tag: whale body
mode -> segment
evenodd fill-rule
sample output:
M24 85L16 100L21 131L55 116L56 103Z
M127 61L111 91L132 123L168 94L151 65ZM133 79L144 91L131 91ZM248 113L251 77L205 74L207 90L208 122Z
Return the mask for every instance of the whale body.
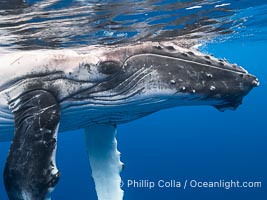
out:
M228 109L235 109L241 104L244 97L255 87L259 85L258 79L239 66L200 52L192 48L185 48L172 42L146 42L134 44L111 46L91 46L78 49L60 50L38 50L4 53L0 57L0 141L12 141L4 172L4 182L10 200L21 199L42 200L50 198L50 193L58 182L60 174L56 166L55 160L57 133L70 130L85 129L87 150L98 197L99 200L119 200L123 198L123 193L120 187L120 172L123 167L117 147L116 134L116 126L145 116L163 109L179 106L204 105L210 105L222 111Z

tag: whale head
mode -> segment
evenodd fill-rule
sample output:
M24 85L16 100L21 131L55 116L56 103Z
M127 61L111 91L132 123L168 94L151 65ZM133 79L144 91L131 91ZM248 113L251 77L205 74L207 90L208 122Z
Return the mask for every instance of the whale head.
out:
M0 96L0 106L4 107L8 101L8 109L13 108L17 103L20 96L35 90L43 90L48 91L55 96L61 107L61 122L60 131L66 131L98 124L119 124L131 121L155 112L165 109L180 106L210 105L222 111L229 109L235 109L241 104L244 97L255 87L259 85L258 79L239 66L200 52L191 48L185 48L170 42L145 42L132 45L110 46L92 46L71 50L42 50L7 54L1 58L1 62L7 69L5 75L1 77L0 84L2 92ZM8 124L0 124L8 133L13 131L12 114L6 109Z
M222 111L228 109L235 109L241 104L243 99L253 87L260 85L258 79L236 64L230 64L226 60L218 59L212 56L201 53L196 50L183 48L172 43L163 43L147 42L140 44L109 48L104 49L98 56L99 60L94 66L98 74L97 77L102 77L95 87L78 94L72 98L89 99L96 103L103 103L115 105L118 112L120 112L118 105L125 105L130 106L127 110L138 110L139 113L143 111L149 113L163 109L177 106L192 105L211 105Z

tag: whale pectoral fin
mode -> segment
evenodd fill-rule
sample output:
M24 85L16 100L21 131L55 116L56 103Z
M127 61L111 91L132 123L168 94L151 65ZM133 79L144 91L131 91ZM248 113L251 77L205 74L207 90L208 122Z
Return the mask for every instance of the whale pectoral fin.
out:
M55 160L55 155L57 138L57 134L60 116L60 111L58 103L54 96L49 92L41 90L35 90L22 95L10 103L10 107L14 113L15 123L15 133L6 163L4 171L4 181L9 200L45 200L50 199L50 193L57 183L59 179L59 172L56 167Z
M116 132L116 126L112 125L97 125L99 126L89 127L85 130L86 142L87 151L92 171L92 174L95 184L98 200L123 200L123 192L120 187L121 183L120 173L122 169L123 165L120 161L120 154L117 149Z

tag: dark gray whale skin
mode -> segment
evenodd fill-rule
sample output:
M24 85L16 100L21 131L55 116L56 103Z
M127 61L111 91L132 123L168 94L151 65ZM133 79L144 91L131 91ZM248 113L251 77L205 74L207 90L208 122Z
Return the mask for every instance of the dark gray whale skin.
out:
M4 171L4 180L5 186L9 199L25 199L25 197L36 200L46 199L49 192L49 188L54 188L59 179L59 172L53 172L54 164L51 160L52 155L56 147L56 142L55 135L60 117L60 113L59 106L54 96L49 93L50 92L37 90L25 94L20 97L22 102L26 102L14 111L15 119L16 134L15 134L6 163Z
M62 131L84 128L96 125L115 125L131 121L160 110L176 106L195 105L211 105L220 110L235 109L241 104L243 99L254 87L259 85L258 79L239 66L209 55L203 54L192 48L184 48L172 42L147 42L120 46L94 46L73 50L52 50L30 51L6 54L0 57L1 62L7 70L0 82L0 129L4 131L0 135L3 141L15 132L4 172L4 183L10 200L44 200L49 199L50 193L58 182L60 174L56 167L55 156L58 127Z

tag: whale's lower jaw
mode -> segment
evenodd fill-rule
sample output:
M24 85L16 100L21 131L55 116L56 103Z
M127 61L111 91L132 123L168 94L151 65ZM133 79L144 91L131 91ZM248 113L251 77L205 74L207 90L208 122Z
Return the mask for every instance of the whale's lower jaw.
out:
M61 115L61 119L59 128L59 132L71 131L72 130L82 129L93 126L97 125L116 124L120 124L127 123L146 116L150 114L158 111L164 109L181 106L188 106L193 105L195 106L215 104L215 100L205 101L206 102L201 101L201 97L191 94L193 95L187 95L175 96L167 98L168 97L149 98L137 101L128 101L120 102L122 101L108 103L108 102L102 103L104 102L91 101L69 102L62 102L61 107L62 112ZM1 132L0 137L0 142L7 141L12 141L14 134L14 124L12 114L8 121L7 119L3 125L0 121L0 128Z
M216 102L215 100L208 100L202 101L202 97L193 94L191 95L164 96L154 97L149 97L142 99L118 101L114 102L85 101L80 104L76 102L72 104L71 102L67 102L66 104L62 103L62 113L61 126L60 130L68 130L77 129L77 127L83 128L97 124L121 124L129 122L143 117L155 112L165 109L182 106L189 106L208 105L212 104ZM77 120L75 116L79 116L79 119ZM218 103L221 101L217 101Z
M148 97L147 99L137 100L130 100L107 102L100 101L94 100L74 101L65 101L61 103L61 119L60 123L59 132L62 132L80 129L96 125L115 124L120 124L127 123L146 116L157 111L174 107L182 106L199 105L207 105L212 104L212 100L203 102L199 96L191 94L193 95L186 95L167 97L161 96L157 97ZM6 117L4 120L0 120L0 142L7 141L11 141L14 135L14 119L10 110L6 110Z

